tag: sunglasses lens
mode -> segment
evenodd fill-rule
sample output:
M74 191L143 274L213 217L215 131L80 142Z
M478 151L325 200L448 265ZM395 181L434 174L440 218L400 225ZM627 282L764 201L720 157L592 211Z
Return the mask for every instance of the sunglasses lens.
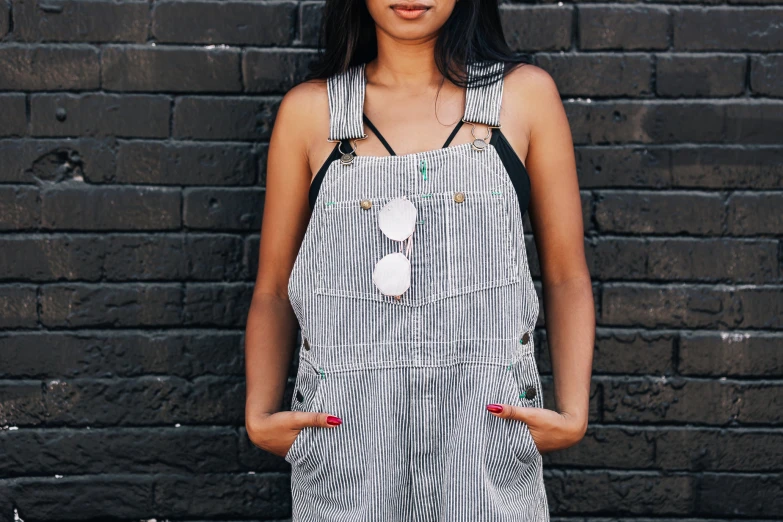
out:
M409 237L414 231L417 212L416 207L408 200L404 198L395 198L387 203L380 211L378 217L380 230L391 239L397 241L403 241Z
M376 286L384 295L393 296L397 296L401 295L409 288L411 280L411 267L409 259L403 254L398 252L386 255L376 263L373 273L373 281Z

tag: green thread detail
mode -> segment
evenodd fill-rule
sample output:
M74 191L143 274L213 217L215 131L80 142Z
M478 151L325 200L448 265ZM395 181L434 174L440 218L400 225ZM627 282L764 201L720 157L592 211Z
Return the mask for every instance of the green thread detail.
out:
M426 193L428 194L423 194L422 197L425 198L431 198L432 196L432 194L430 193Z
M524 344L523 340L521 338L519 341L520 344Z
M321 378L324 379L326 378L325 373L322 367L319 367L319 373L321 374Z
M422 175L424 180L426 181L428 180L427 175L427 164L426 159L422 159L420 162L420 171Z
M513 363L514 362L510 362L506 369L507 371L511 370Z
M493 189L492 194L495 195L500 195L503 193L499 191L494 191Z
M424 221L423 219L418 221L415 223L420 224L424 224L425 220Z
M326 206L330 206L335 204L335 202L334 201L330 201L326 203Z
M526 392L524 391L521 393L520 393L519 397L520 399L524 399L526 395Z

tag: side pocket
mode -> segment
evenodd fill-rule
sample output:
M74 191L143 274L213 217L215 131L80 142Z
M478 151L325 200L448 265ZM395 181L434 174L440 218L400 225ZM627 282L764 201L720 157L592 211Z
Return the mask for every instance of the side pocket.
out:
M506 377L504 381L506 385L507 395L506 403L525 407L542 407L543 403L540 377L532 351L525 354L505 371ZM542 456L532 437L527 423L516 419L508 419L509 424L507 432L508 438L508 443L516 457L521 461L526 462Z
M296 378L291 401L291 411L319 411L322 386L322 379L316 368L300 359L300 366ZM305 426L299 432L283 459L293 464L307 451L306 442L314 430L323 428L309 426Z

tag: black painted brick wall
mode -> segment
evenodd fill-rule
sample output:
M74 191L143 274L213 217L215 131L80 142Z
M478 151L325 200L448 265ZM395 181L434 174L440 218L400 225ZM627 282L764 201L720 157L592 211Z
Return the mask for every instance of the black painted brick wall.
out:
M266 148L280 96L300 79L315 49L320 2L80 0L0 0L0 493L0 520L284 520L291 516L286 462L251 446L243 429L243 329L255 274L264 192ZM586 248L594 281L598 324L589 432L581 445L546 457L552 520L783 520L783 210L783 4L738 0L729 3L504 4L503 17L507 39L515 49L531 52L558 83L571 121L583 198ZM546 348L538 354L552 406L551 375Z

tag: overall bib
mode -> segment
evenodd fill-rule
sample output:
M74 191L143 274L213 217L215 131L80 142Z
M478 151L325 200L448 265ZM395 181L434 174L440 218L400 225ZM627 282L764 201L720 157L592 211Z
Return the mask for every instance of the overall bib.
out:
M481 150L470 143L397 156L354 156L348 164L334 160L325 175L288 284L289 297L303 334L291 410L324 412L340 417L344 423L334 428L304 427L284 458L291 464L292 522L549 522L549 511L542 473L542 460L525 422L492 416L484 407L491 402L543 408L540 377L534 357L534 328L540 308L528 266L521 213L513 185L495 149L489 143ZM373 282L373 269L378 259L401 249L378 228L378 213L388 201L404 197L416 207L415 241L410 252L410 287L398 298L382 294ZM365 72L363 63L328 79L331 140L362 138ZM503 78L488 85L468 88L463 121L499 127ZM480 69L476 64L468 70L474 76ZM499 69L499 61L484 66Z

